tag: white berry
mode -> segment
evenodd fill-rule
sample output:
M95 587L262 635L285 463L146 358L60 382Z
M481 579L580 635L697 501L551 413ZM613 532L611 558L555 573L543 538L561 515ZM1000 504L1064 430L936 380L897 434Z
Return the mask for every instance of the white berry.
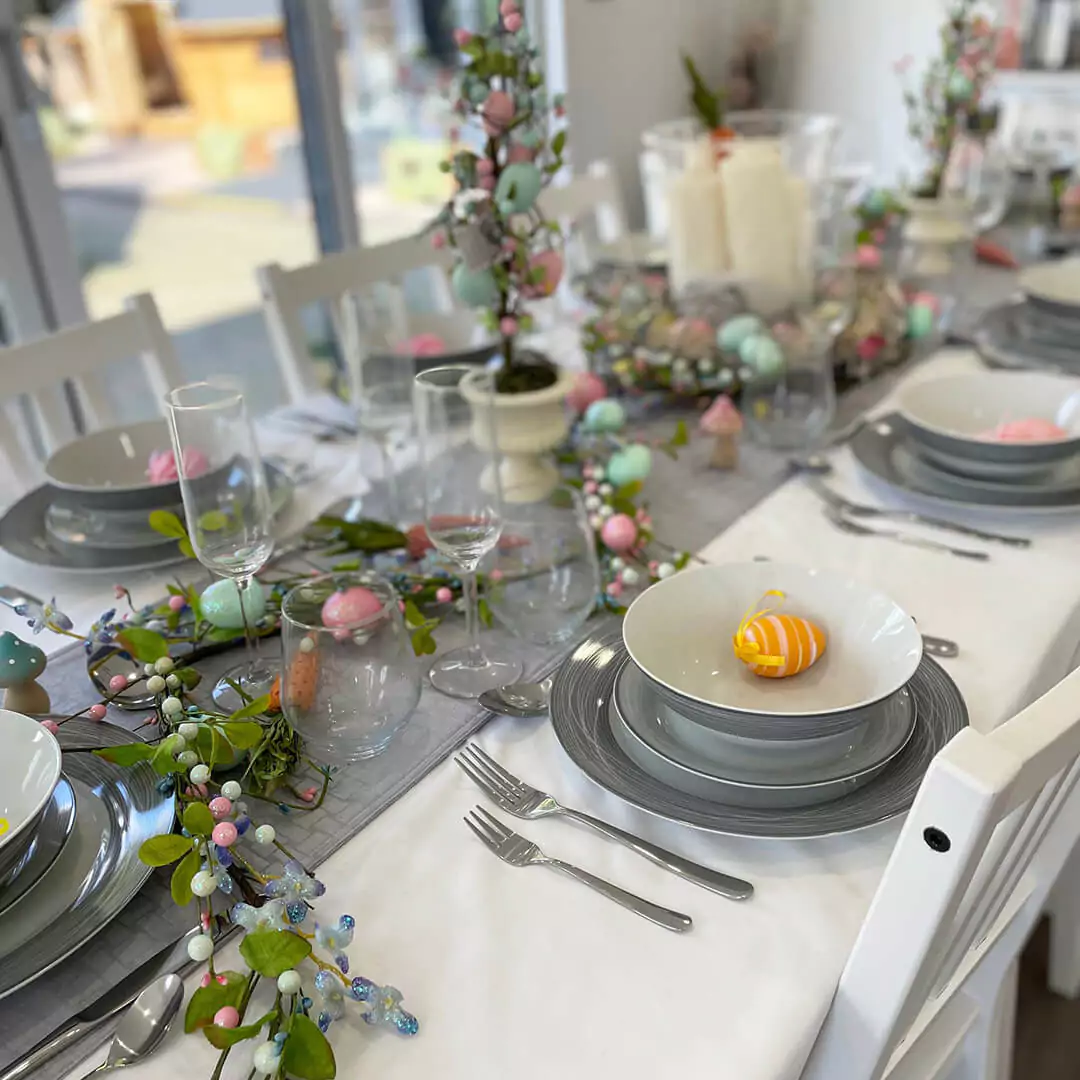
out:
M257 827L255 831L255 839L257 843L264 845L272 844L276 838L276 831L272 825L265 824Z
M174 662L169 656L164 656L155 661L154 667L157 674L162 675L166 675L172 671L175 666Z
M163 692L166 688L166 682L160 675L152 675L147 681L147 689L150 693L157 694Z
M591 512L594 512L598 510L602 504L601 498L595 494L590 494L586 496L584 501L586 509Z
M594 514L589 517L590 526L594 531L598 531L603 527L604 519L598 514Z
M169 716L173 716L177 715L183 711L183 705L180 699L173 696L169 696L164 699L161 704L162 712Z
M604 468L598 465L593 466L592 479L598 482L603 480L606 474Z
M166 684L170 689L175 690L181 686L181 680L176 674L169 674L166 678Z
M621 577L622 583L628 587L633 587L638 584L640 577L639 572L630 566L622 570Z
M210 959L214 952L214 944L211 936L206 934L200 934L188 940L187 951L190 959L196 962L204 962Z
M305 653L309 653L313 651L315 647L315 642L310 636L306 636L301 639L299 646L301 652Z
M613 571L617 572L623 570L626 564L624 560L620 557L616 556L610 560L610 566Z
M191 891L196 896L205 898L211 895L217 889L217 883L213 874L209 871L201 870L194 875L191 881Z
M600 517L606 519L614 515L614 510L612 506L605 504L600 509L599 513Z
M190 750L185 750L178 755L177 761L187 769L198 764L199 758L197 752Z
M613 494L614 489L610 483L604 483L599 485L599 494L604 497L607 497Z
M169 736L166 741L170 749L174 756L188 749L187 739L181 733L177 732Z
M278 1072L280 1065L279 1048L275 1042L266 1042L259 1046L254 1052L252 1063L255 1072L264 1075L269 1076Z
M128 674L127 679L129 683L134 683L138 680L140 676L137 672L132 672Z
M657 577L661 580L668 578L676 572L673 564L666 562L664 562L659 564L656 571Z
M153 663L148 663L144 665L143 670L144 674L148 676L152 676L157 673L155 667Z
M294 970L287 970L280 975L277 980L277 989L284 995L293 995L300 991L302 983L299 973Z
M228 780L222 786L221 793L224 797L234 801L241 797L242 791L241 785L236 780Z
M179 734L188 740L193 740L197 738L199 733L199 726L191 722L184 722L179 725L177 730Z
M197 784L201 784L206 782L210 779L211 771L207 765L203 764L197 764L191 770L189 776L192 783Z

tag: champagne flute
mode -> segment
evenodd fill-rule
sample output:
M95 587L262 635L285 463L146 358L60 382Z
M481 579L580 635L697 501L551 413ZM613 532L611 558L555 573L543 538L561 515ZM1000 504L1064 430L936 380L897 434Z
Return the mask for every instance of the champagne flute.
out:
M240 704L233 683L253 699L269 691L275 672L258 657L253 624L265 609L254 575L265 565L274 548L266 478L243 395L236 386L224 380L213 380L177 387L166 395L169 426L190 540L201 565L236 584L237 607L243 624L247 653L246 661L226 672L214 688L213 697L220 706Z
M481 646L477 588L477 568L482 558L496 546L503 528L499 459L494 432L494 383L492 374L461 365L432 368L416 376L414 386L427 533L436 549L461 569L469 644L444 655L432 665L429 675L433 687L453 697L475 698L488 689L514 682L521 675L521 663L498 656L490 646Z

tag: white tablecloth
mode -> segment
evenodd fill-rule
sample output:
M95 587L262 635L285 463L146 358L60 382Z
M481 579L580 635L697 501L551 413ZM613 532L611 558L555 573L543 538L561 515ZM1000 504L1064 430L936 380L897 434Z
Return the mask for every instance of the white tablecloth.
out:
M611 1076L709 1077L713 1080L795 1080L803 1066L899 828L896 823L835 839L784 843L712 836L650 818L590 784L566 759L546 722L499 719L483 729L479 742L504 765L567 801L691 857L752 880L758 889L751 903L735 904L688 884L596 836L555 820L524 824L521 831L553 853L695 918L694 930L684 937L667 933L549 870L507 868L488 853L460 821L480 793L447 761L318 870L329 891L319 905L328 918L347 911L358 919L352 971L398 985L422 1026L415 1040L364 1027L355 1012L331 1029L341 1077L377 1075L450 1080ZM1036 545L1026 552L991 545L991 562L979 563L840 533L826 522L817 499L796 480L783 487L704 550L711 561L747 560L759 556L836 567L888 592L918 619L923 631L959 641L962 656L946 665L966 696L974 726L987 730L1003 720L1070 670L1080 631L1080 518L982 522L1031 536ZM139 1074L147 1080L208 1075L216 1055L200 1038L175 1036ZM89 593L50 583L3 558L0 576L45 595L62 594L73 615L96 611ZM844 450L837 456L836 486L850 494L873 498ZM936 358L913 376L919 378L975 363L953 352ZM231 1057L224 1076L245 1077L251 1052L242 1046ZM715 492L702 497L722 497L723 477L717 476Z

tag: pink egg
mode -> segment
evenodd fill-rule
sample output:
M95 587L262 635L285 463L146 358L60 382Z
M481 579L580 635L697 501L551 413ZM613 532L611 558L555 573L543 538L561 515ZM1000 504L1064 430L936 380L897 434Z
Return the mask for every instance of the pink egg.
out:
M515 106L513 98L505 92L496 90L489 94L482 107L485 131L492 136L501 134L514 118L515 112Z
M377 614L382 610L383 602L374 592L362 586L355 586L333 593L325 602L322 609L322 619L324 626L332 628L343 628L357 625Z
M111 692L118 693L126 688L128 684L127 677L121 674L118 674L111 677L108 685Z
M97 721L103 721L106 715L107 711L105 704L98 703L90 707L87 711L87 715L90 720Z
M879 249L871 245L864 245L858 247L856 253L856 264L859 268L868 269L876 269L880 267L882 263L882 255Z
M232 804L230 800L223 796L217 796L209 802L209 809L214 818L220 820L228 817L232 809Z
M214 1025L225 1028L235 1028L239 1025L240 1017L238 1010L232 1006L224 1006L215 1013L213 1020Z
M590 404L606 397L608 392L604 380L598 375L592 372L584 372L578 374L566 399L571 409L577 413L584 413Z
M519 31L524 23L521 14L515 11L504 16L504 25L506 30L511 33L515 33Z
M214 826L211 835L213 842L219 846L224 847L229 847L237 840L238 832L236 825L231 822L223 821Z
M625 514L616 514L606 520L601 530L601 538L605 545L613 552L620 553L630 550L635 544L638 534L638 526L632 518Z
M507 160L509 164L529 162L533 161L536 156L536 151L520 143L515 143L510 146L507 155Z
M529 270L540 269L544 271L544 278L540 283L523 288L522 292L531 297L544 297L552 295L560 283L563 273L563 259L559 253L552 250L540 252L529 260Z

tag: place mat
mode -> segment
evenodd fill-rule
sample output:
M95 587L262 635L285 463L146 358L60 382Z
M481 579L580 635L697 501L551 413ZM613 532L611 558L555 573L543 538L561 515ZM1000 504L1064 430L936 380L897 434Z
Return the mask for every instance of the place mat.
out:
M316 868L476 732L491 715L474 703L447 698L426 685L418 709L384 754L337 773L322 807L314 811L283 814L270 805L249 799L249 808L257 821L272 823L283 842L307 867ZM192 928L192 914L171 903L168 870L154 874L139 895L114 922L71 959L21 991L0 1002L0 1072L44 1038L98 998L133 969ZM710 468L711 439L693 439L675 461L657 453L646 491L659 540L684 550L697 551L770 493L790 475L786 458L746 442L741 448L739 467L730 473ZM93 695L79 644L52 657L41 681L51 695L55 713L65 713L86 707ZM890 391L904 370L898 368L844 394L836 423L847 423ZM553 669L570 646L545 650L505 637L504 648L523 663L526 678L541 676ZM32 1075L38 1080L58 1080L113 1033L111 1023ZM653 412L647 403L638 403L632 429L646 438L668 438L678 418L694 423L694 415ZM203 687L213 686L219 672L237 662L238 651L202 661ZM438 629L439 652L465 643L463 620L452 620ZM110 709L109 720L133 730L145 715ZM585 636L605 630L605 620L595 618L586 625ZM246 854L258 866L260 853L249 845ZM263 644L264 649L280 649L276 638ZM108 606L107 590L103 589L102 608Z

